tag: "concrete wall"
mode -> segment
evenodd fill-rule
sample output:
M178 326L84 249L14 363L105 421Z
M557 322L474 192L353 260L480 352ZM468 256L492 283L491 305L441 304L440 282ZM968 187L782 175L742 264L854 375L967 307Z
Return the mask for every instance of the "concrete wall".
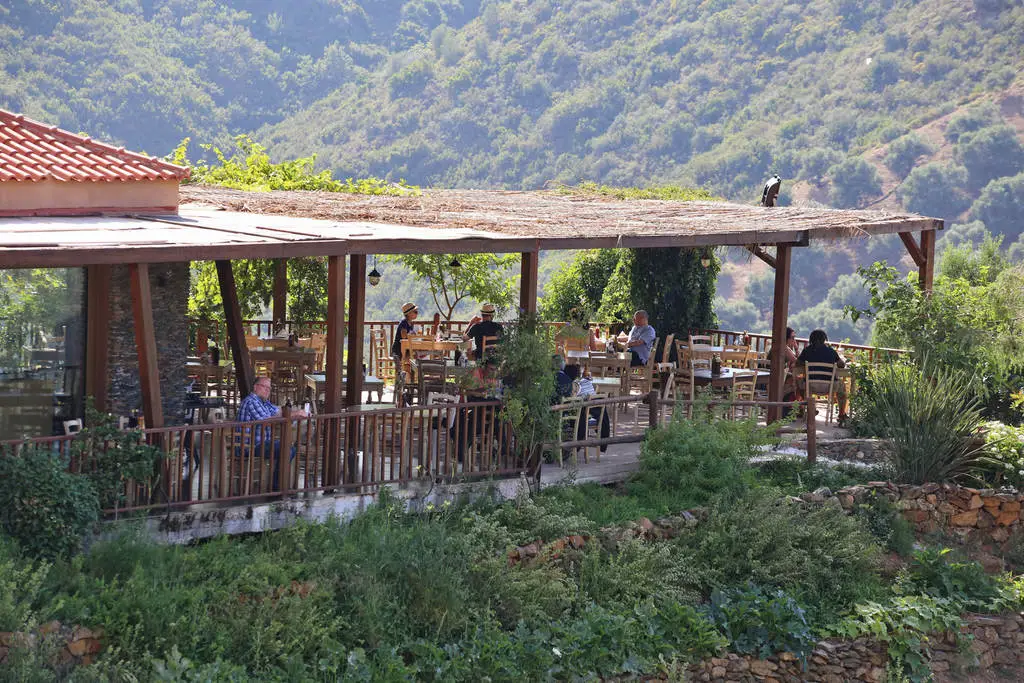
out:
M149 269L160 376L160 388L165 422L168 426L182 423L186 375L185 364L187 353L187 307L189 288L189 263L171 263L167 264L151 264ZM111 269L111 283L107 394L110 413L117 415L128 415L132 409L141 409L141 394L129 273L128 266L117 266Z
M0 215L59 215L87 211L123 211L127 209L151 210L159 208L173 212L177 211L179 197L178 180L124 182L120 181L64 182L53 180L43 180L38 182L16 181L0 182Z

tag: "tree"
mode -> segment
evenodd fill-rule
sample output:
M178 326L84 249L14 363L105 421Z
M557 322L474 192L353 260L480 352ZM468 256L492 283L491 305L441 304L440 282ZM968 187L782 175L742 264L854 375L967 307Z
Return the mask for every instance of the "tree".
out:
M828 174L831 180L830 201L836 206L842 208L852 208L858 206L863 198L876 195L881 192L881 184L875 168L861 157L851 157L830 168Z
M1005 234L1012 240L1024 232L1024 172L1014 176L995 180L988 184L971 207L970 216L973 220L980 220L993 232Z
M996 125L961 135L955 149L955 157L967 170L969 183L972 188L982 188L994 179L1015 175L1024 170L1024 145L1020 141L1014 128L1007 125Z
M965 189L967 182L967 171L961 166L942 163L930 163L913 169L897 190L897 196L906 208L917 213L951 219L963 212L971 204Z
M969 242L948 247L941 253L938 263L938 273L948 279L963 279L973 286L979 286L993 283L1003 271L1010 267L1010 261L1002 251L1003 236L994 237L986 231L980 245L976 247Z
M651 323L662 337L669 332L681 333L692 328L709 328L717 325L713 304L717 279L720 269L720 261L712 253L697 249L668 248L664 249L631 249L631 297L637 309L645 309L649 314ZM709 266L705 267L700 263L703 256L710 256Z
M384 260L403 264L412 274L414 278L427 284L437 309L446 321L450 321L457 307L467 298L482 302L490 302L500 309L506 309L513 303L515 278L509 275L509 268L518 261L519 256L483 253L457 255L459 267L455 268L451 266L456 256L452 254L406 254L389 256Z
M900 138L891 143L885 157L886 166L900 177L905 177L915 166L919 157L931 153L935 150L932 145L915 133L911 133Z
M601 306L602 297L623 252L615 249L597 249L580 251L571 262L553 275L546 288L546 294L540 302L539 310L543 318L550 321L564 321L570 319L572 309L582 310L594 316Z

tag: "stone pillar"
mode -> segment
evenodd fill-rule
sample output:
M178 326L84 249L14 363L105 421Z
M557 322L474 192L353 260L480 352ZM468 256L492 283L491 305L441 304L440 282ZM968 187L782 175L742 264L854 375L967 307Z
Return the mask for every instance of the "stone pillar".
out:
M160 379L160 386L165 426L181 425L184 418L184 392L187 374L185 367L188 345L187 309L190 271L187 263L151 264L149 270ZM141 396L129 273L128 266L115 266L110 269L110 315L107 389L109 412L117 416L129 414L132 409L141 409Z

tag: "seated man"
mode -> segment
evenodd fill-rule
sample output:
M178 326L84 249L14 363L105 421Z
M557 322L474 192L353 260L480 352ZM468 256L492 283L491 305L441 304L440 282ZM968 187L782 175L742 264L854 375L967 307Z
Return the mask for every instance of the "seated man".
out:
M473 338L475 347L473 358L481 361L484 337L501 337L503 330L502 325L493 320L496 310L494 304L486 303L482 306L480 315L472 317L469 327L463 337L464 341Z
M625 345L631 354L631 367L644 366L647 362L656 337L655 329L650 325L647 312L643 310L638 310L633 317L634 325L630 331Z
M803 368L807 362L816 363L829 363L841 368L846 367L846 359L833 348L827 344L827 335L823 330L817 329L811 332L808 345L804 348L797 359L797 368ZM823 394L828 392L828 385L829 377L820 373L814 373L809 377L805 378L807 391ZM846 392L844 382L836 380L835 390L839 408L838 420L841 425L846 419Z
M242 402L238 411L237 422L254 422L281 416L281 408L270 401L271 381L269 377L259 376L253 387L253 391ZM265 425L252 431L251 441L254 453L260 453L265 457L274 457L276 463L280 457L280 441L272 438L272 430L269 425ZM290 414L292 418L299 419L308 417L308 413L301 409L295 409ZM278 488L278 468L275 463L274 474L274 489ZM291 449L291 458L295 457L294 445Z

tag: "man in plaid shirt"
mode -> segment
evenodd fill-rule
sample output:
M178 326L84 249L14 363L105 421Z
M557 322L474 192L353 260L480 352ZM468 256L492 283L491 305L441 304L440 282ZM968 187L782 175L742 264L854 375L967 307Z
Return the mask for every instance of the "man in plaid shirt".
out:
M270 377L262 376L257 379L252 391L241 403L237 416L237 422L254 422L281 416L281 408L270 401L271 383ZM280 454L280 441L273 440L272 450L261 445L265 442L270 442L272 438L270 425L265 425L253 431L252 443L256 452L262 451L266 457L270 457L271 452L276 459ZM292 418L297 419L308 417L308 412L297 408L290 413ZM277 468L275 464L275 489L277 485ZM291 457L295 455L293 447Z

